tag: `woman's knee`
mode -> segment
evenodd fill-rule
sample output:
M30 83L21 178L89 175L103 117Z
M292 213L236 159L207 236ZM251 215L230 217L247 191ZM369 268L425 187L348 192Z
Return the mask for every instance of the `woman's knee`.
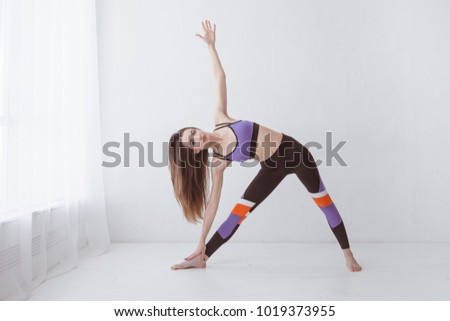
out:
M301 182L305 187L309 193L316 193L320 191L321 185L321 181L320 176L317 169L310 169L304 168L300 170L299 170L295 173Z

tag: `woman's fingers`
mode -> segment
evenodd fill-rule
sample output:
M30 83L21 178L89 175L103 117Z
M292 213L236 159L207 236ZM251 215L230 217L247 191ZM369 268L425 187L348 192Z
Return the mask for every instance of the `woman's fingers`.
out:
M214 29L213 29L209 20L204 20L206 21L202 21L202 25L203 29L205 32L210 31L214 31L215 33L215 27L216 27L214 23Z
M204 31L204 35L203 36L199 34L194 34L198 37L201 38L208 43L211 39L213 39L216 30L216 26L214 23L214 28L212 28L211 23L209 20L206 20L202 21L202 26Z
M202 22L202 26L203 25L205 30L207 29L212 30L211 22L208 20L204 20L206 21Z

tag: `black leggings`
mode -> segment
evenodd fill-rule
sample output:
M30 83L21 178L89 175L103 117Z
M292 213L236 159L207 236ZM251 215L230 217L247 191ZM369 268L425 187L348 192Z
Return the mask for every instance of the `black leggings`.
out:
M206 254L209 258L219 247L230 239L245 219L279 184L288 174L296 174L308 191L313 199L325 215L330 227L342 249L349 249L349 244L346 231L341 217L336 207L330 197L321 179L314 159L308 149L291 136L282 133L283 137L281 143L276 151L271 157L264 161L260 162L261 168L233 208L229 216L210 239L206 245Z

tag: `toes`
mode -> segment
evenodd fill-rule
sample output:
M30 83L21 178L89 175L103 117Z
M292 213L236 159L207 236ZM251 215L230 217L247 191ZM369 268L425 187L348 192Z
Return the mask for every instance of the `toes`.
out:
M360 269L359 265L351 264L352 263L348 264L347 265L347 266L349 270L349 271L354 272L356 272L360 270Z
M362 267L357 264L356 265L352 265L351 267L351 271L354 272L356 272L361 271Z

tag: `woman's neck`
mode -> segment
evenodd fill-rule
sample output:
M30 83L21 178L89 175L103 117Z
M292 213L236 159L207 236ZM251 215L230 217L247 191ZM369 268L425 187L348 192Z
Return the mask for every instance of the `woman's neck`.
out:
M220 134L215 132L210 132L212 133L208 133L208 143L206 144L207 148L212 148L216 150L217 151L219 146L220 147L221 147L221 143L225 140L224 139Z

